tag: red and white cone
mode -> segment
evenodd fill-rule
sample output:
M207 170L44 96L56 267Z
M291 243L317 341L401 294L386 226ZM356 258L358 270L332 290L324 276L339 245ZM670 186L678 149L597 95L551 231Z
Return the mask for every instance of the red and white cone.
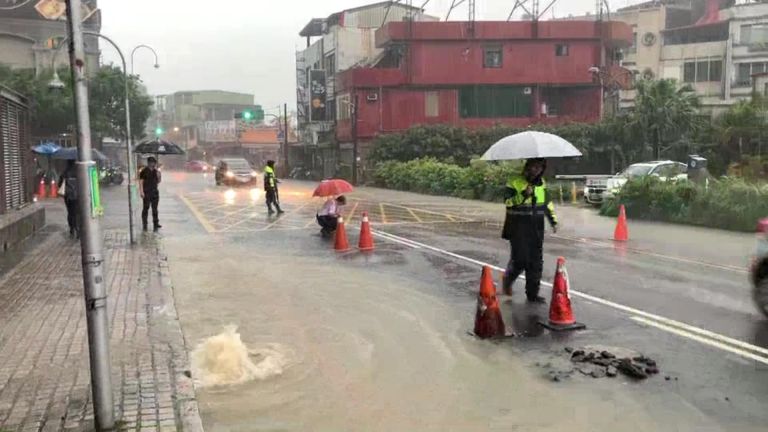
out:
M569 287L569 283L567 271L565 267L565 259L562 257L558 257L555 278L553 283L552 296L550 307L549 320L546 322L542 321L541 324L548 329L557 331L568 330L577 330L587 328L583 323L576 322L573 312L570 299L568 292Z
M375 248L369 220L367 211L362 214L362 220L361 229L358 247L360 251L371 251Z

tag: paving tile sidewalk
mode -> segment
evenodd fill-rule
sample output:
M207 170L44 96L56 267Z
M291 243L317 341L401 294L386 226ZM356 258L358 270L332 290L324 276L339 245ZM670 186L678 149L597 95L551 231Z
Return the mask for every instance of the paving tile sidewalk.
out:
M91 398L86 322L82 289L79 242L70 240L56 221L64 220L59 203L47 204L50 225L33 239L36 244L15 267L0 277L0 431L94 431ZM116 227L114 223L104 229L104 240L111 334L112 378L118 431L202 431L192 383L185 372L189 370L187 351L176 313L167 260L163 252L161 237L142 235L140 243L130 248L127 229Z

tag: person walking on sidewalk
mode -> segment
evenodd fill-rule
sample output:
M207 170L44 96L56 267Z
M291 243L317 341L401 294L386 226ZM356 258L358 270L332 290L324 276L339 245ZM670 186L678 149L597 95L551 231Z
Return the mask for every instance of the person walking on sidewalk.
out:
M142 216L143 230L147 232L148 226L148 213L151 206L152 212L154 232L156 232L162 227L159 223L158 207L159 201L159 189L158 187L161 182L162 178L161 172L157 166L157 160L153 157L147 158L147 166L140 171L139 178L139 189L143 202Z
M70 238L79 238L79 233L78 196L78 188L76 164L74 160L68 160L66 168L58 180L58 189L62 191L67 213L67 219L69 230Z
M281 208L279 202L279 196L278 185L279 181L276 177L274 169L275 161L271 160L268 160L264 172L264 187L266 194L266 202L269 215L275 214L272 205L274 204L278 214L283 214L284 212Z
M525 272L526 284L525 288L528 301L534 303L542 303L546 300L539 295L543 266L543 254L544 218L547 218L554 231L557 229L557 220L552 203L547 195L546 186L543 176L546 166L546 159L528 159L521 175L511 177L508 182L505 195L506 215L502 234L502 238L510 241L511 253L509 263L505 272L502 285L504 294L512 295L512 285L521 273Z

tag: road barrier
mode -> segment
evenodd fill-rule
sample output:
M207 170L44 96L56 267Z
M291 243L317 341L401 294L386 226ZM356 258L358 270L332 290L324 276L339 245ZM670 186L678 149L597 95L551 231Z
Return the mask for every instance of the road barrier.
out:
M477 305L474 330L474 334L479 338L484 339L494 337L503 337L505 334L505 325L502 318L496 293L496 288L493 280L491 267L485 265L482 270L480 288L477 300Z
M628 230L625 206L621 204L618 218L616 227L614 233L614 241L628 241Z
M338 224L335 236L335 240L334 249L338 252L344 252L349 250L350 248L345 227L343 217L338 217Z
M542 321L541 324L545 327L553 331L574 330L587 328L584 324L576 322L568 292L569 286L569 281L565 265L565 259L562 257L558 257L555 278L552 285L552 296L550 306L549 318L547 322Z
M367 212L363 212L362 219L360 235L358 246L358 249L362 251L370 251L374 250L374 242L372 234L369 220Z

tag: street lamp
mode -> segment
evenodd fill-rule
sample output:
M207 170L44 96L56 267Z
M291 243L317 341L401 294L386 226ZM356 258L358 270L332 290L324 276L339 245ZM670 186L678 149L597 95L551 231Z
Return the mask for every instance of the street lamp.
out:
M155 60L154 68L158 70L160 66L159 64L157 52L151 47L147 45L142 44L137 46L132 50L130 59L131 61L131 75L135 74L134 73L134 56L137 50L141 48L144 48L149 50L154 54Z
M133 161L132 138L130 111L129 86L129 77L125 57L116 43L108 37L100 33L91 31L83 30L81 33L98 37L103 39L113 46L119 54L121 60L124 78L124 97L126 124L126 149L128 169L128 190L129 224L129 236L131 245L135 243L134 232L134 223L133 219L134 215L133 206L134 202L133 170L134 172ZM62 41L52 57L52 61L54 72L53 80L49 84L49 88L55 89L59 89L63 88L63 83L59 77L56 70L56 58L58 51L68 40L70 36L66 36Z

